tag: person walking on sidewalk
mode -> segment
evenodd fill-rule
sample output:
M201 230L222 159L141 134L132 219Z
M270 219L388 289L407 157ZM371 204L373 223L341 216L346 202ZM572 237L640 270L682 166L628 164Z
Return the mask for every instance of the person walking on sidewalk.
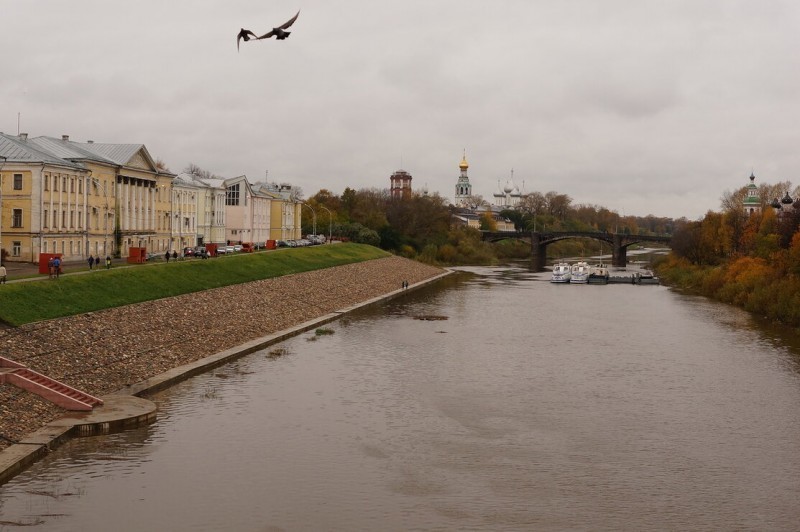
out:
M93 269L94 263L94 257L90 254L88 258L87 257L87 261L90 271Z
M53 271L56 279L58 279L60 275L61 265L61 261L60 257L56 256L53 260Z
M106 260L106 269L110 269L111 265L111 257L107 255Z
M7 275L7 271L5 266L1 265L0 266L0 283L4 284L6 283Z

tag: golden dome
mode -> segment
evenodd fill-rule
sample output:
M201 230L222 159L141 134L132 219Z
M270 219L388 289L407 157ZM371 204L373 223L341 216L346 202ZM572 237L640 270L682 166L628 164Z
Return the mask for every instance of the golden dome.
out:
M467 164L465 153L464 155L460 163L459 162L459 167L461 170L465 170L468 169L468 162Z

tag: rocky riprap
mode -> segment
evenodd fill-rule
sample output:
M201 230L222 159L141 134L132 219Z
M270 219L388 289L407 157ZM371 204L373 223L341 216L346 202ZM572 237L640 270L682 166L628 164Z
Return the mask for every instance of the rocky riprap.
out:
M339 310L400 289L404 280L412 284L440 275L444 270L410 260L395 256L210 290L0 330L1 355L24 364L34 370L92 395L102 396L176 367ZM63 414L65 410L6 383L0 386L0 450Z

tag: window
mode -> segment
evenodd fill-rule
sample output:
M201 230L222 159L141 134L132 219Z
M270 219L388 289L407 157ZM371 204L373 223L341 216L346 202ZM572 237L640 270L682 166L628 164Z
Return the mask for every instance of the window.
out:
M240 184L236 184L226 188L226 205L238 206L240 204L240 200L239 196L240 192Z
M75 192L75 180L74 178L70 178L70 192L73 193Z
M44 210L43 213L43 226L44 228L48 228L48 218L49 210Z
M57 176L53 176L53 191L59 191L59 181Z
M17 257L21 256L21 241L12 241L12 256Z
M14 174L13 179L14 183L13 184L13 189L16 190L22 190L22 174Z
M22 226L22 209L13 209L12 220L12 227L19 228L23 227Z
M50 176L45 174L43 182L44 188L45 191L49 191L50 187L49 185L50 183Z

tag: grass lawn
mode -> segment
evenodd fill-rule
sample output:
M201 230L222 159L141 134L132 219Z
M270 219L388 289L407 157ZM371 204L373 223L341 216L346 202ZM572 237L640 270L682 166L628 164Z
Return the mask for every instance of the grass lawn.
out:
M122 268L102 269L84 274L64 275L59 280L43 280L5 284L0 291L0 321L16 326L37 321L78 314L226 286L390 256L387 252L371 246L349 243L276 250L276 251L218 257L206 260L195 259L175 262L137 265Z

